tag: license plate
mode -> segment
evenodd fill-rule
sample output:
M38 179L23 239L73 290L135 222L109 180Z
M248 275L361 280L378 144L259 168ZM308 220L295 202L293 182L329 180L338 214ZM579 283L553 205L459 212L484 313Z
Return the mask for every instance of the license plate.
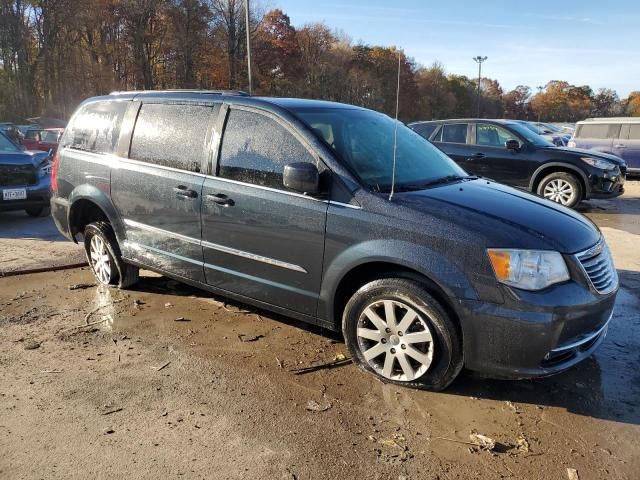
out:
M27 190L23 188L21 189L11 189L3 190L3 200L23 200L27 198L26 191Z

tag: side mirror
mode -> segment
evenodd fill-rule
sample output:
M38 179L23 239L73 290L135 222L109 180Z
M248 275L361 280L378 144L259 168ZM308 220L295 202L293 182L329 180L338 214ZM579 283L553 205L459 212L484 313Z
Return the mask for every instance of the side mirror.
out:
M514 139L513 139L505 141L505 145L506 149L510 151L516 152L520 151L522 147L519 141Z
M317 168L314 164L306 162L296 162L285 166L283 174L283 183L285 187L301 193L313 195L319 193L319 172Z

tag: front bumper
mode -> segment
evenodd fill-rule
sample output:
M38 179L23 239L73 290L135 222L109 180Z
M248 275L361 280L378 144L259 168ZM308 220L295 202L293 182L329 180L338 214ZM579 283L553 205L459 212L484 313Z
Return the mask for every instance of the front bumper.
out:
M552 375L572 367L592 354L604 339L613 311L617 290L608 295L600 295L578 283L572 281L554 286L541 292L511 291L506 297L505 303L500 305L472 300L460 301L464 343L465 367L496 378L528 378Z
M624 193L625 174L617 168L612 171L598 171L589 175L589 190L587 198L601 199L618 197Z
M0 187L0 211L8 211L23 210L29 208L48 207L49 205L51 194L51 189L50 176L46 176L38 179L38 183L33 185L21 186L12 186ZM2 190L9 189L15 189L17 188L24 188L26 191L27 198L23 200L2 200Z

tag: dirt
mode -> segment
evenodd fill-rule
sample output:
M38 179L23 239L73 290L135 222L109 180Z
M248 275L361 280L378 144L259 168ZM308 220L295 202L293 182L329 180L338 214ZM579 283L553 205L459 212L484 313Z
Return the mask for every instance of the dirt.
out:
M612 225L596 217L611 245L623 282L609 334L596 354L575 368L551 378L518 382L488 380L465 371L445 393L430 393L383 384L342 357L348 353L339 335L228 301L147 272L134 290L124 291L97 286L87 268L0 278L0 478L67 478L367 479L564 479L575 468L579 479L636 479L640 468L640 283L636 252L635 213L621 213L615 201L607 214L618 224ZM630 217L630 223L619 223L616 213ZM485 437L492 440L484 446L474 445Z

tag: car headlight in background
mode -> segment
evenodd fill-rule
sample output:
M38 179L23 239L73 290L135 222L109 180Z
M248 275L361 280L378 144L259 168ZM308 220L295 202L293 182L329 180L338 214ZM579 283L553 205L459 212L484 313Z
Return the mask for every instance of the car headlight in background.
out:
M596 168L600 169L607 170L615 168L615 164L606 160L592 157L581 157L582 161Z
M541 290L553 284L565 281L570 278L566 264L560 252L550 251L524 250L514 249L488 249L487 252L497 279L501 283L514 287L526 290Z
M47 176L51 174L52 170L52 163L49 158L47 158L40 164L39 169L41 176Z

